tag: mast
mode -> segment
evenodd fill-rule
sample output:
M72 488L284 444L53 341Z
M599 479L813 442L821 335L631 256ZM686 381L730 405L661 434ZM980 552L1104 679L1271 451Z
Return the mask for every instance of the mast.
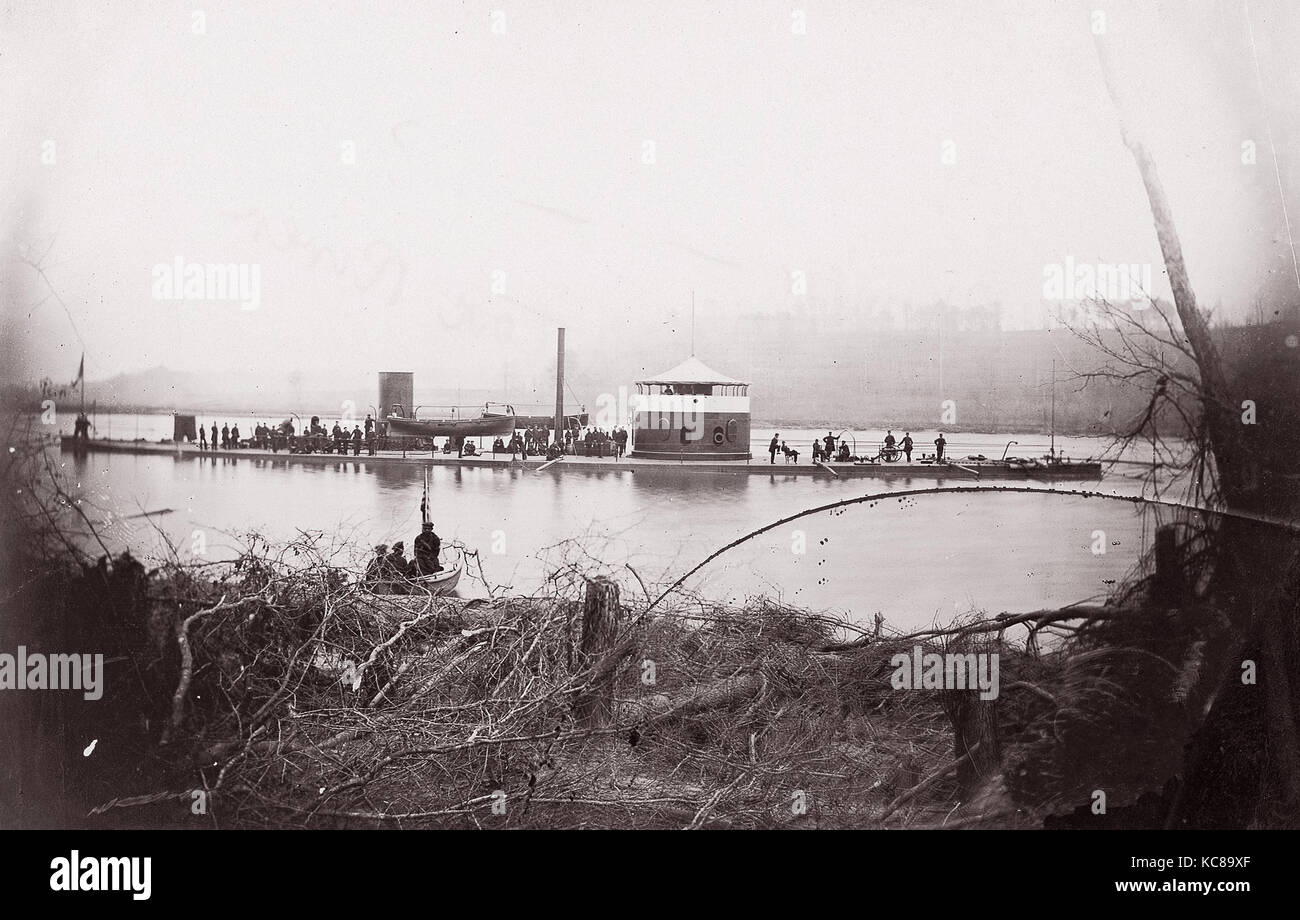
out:
M555 443L562 444L565 431L563 404L563 388L565 345L565 328L561 326L558 330L557 343L557 374L556 381L555 426Z
M1051 440L1050 455L1053 460L1055 459L1054 439L1055 425L1055 361L1053 358L1052 365L1051 390Z

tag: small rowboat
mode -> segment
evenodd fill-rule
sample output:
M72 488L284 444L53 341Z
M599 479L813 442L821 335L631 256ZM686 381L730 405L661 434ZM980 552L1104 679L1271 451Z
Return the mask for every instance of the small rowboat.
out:
M401 596L441 596L450 594L455 590L464 571L464 560L460 551L454 547L444 547L438 558L444 569L432 575L406 578L398 582L386 581L377 583L370 587L371 592L378 595ZM400 590L393 589L400 586Z
M465 567L464 553L457 545L444 545L440 548L438 560L442 567L441 571L425 576L414 576L393 580L387 579L367 585L372 594L391 597L409 596L420 597L449 595L457 587ZM430 525L430 490L431 482L430 471L427 466L424 471L423 495L420 505L422 524L426 526Z
M508 435L513 433L515 424L513 416L484 416L477 418L443 419L418 419L389 414L386 419L390 432L396 435L426 437L474 437Z

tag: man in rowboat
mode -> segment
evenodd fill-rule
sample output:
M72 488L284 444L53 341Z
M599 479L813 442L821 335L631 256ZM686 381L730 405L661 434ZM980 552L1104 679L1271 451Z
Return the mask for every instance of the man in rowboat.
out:
M386 572L386 556L388 549L387 544L379 544L374 547L375 556L368 565L364 577L365 582L377 582L382 580Z
M415 574L420 577L434 574L443 570L439 560L441 545L440 537L434 532L432 522L425 522L420 535L415 538L413 547L415 566Z
M409 573L410 562L406 558L404 554L404 544L401 540L393 545L385 560L387 567L386 575L390 578L397 579L405 578Z

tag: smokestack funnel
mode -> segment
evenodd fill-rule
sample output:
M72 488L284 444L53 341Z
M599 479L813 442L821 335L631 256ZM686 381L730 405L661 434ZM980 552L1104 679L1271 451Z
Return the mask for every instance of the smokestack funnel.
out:
M564 398L563 393L564 364L565 354L565 330L562 326L558 329L557 344L557 368L555 418L555 443L563 444L565 425L563 403Z

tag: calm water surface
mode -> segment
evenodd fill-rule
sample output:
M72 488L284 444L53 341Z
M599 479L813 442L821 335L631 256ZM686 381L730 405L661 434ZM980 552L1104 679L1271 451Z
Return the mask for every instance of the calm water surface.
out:
M732 549L689 580L686 586L719 601L766 593L806 607L846 613L866 623L878 611L899 627L915 627L969 610L1020 611L1102 595L1129 571L1143 547L1143 519L1131 504L1070 496L986 495L921 496L853 506L801 518ZM767 475L700 474L677 471L531 473L515 469L432 468L434 518L440 535L479 550L488 581L527 594L539 589L549 573L571 566L613 574L634 597L642 593L628 566L649 585L670 583L720 547L764 525L822 504L871 493L971 483L971 479L845 479L790 475L779 462ZM287 462L284 455L244 458L58 454L59 463L73 488L86 499L112 539L149 558L162 558L169 539L184 558L205 542L207 558L226 558L238 552L250 530L281 541L301 531L321 531L338 544L338 560L362 564L373 543L413 540L419 530L422 469L347 458L329 464ZM949 454L999 456L1008 438L1021 441L1012 454L1035 455L1048 443L1043 436L951 435ZM150 441L171 434L168 417L114 416L113 435L132 437L137 423ZM1141 491L1137 481L1116 473L1098 482L1064 482L1056 487L1131 494ZM1059 438L1057 445L1077 458L1100 453L1102 442ZM782 431L787 442L810 441L817 431ZM483 594L483 585L463 579L461 594ZM1094 553L1095 531L1104 531L1105 554ZM168 514L132 519L127 516L164 509ZM755 431L755 443L766 443L771 431ZM858 433L859 443L884 434ZM102 415L98 434L108 435Z

